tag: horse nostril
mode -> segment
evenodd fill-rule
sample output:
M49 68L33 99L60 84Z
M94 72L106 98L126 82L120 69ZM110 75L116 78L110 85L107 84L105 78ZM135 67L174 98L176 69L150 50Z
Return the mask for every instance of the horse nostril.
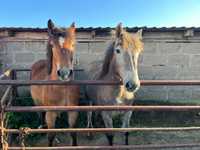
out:
M59 70L57 70L57 75L60 76L61 76L61 71Z
M132 83L133 82L128 81L125 86L128 91L134 91L137 87L137 85Z
M69 75L70 77L73 73L73 70L71 68L69 71Z

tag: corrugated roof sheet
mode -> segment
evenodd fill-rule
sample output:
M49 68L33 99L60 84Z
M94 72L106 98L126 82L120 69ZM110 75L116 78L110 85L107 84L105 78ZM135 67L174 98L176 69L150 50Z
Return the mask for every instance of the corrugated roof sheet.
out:
M161 28L155 27L126 27L126 30L130 32L133 32L139 30L137 29L142 29L147 32L163 32L180 31L184 31L189 29L193 29L195 31L200 31L200 27L169 27L170 28L166 27L159 27ZM22 32L47 32L47 28L31 28L15 27L0 27L0 31L5 31ZM97 27L95 28L91 27L83 28L85 27L81 27L76 29L79 32L89 32L93 31L102 32L108 32L112 30L113 29L115 28L105 27Z

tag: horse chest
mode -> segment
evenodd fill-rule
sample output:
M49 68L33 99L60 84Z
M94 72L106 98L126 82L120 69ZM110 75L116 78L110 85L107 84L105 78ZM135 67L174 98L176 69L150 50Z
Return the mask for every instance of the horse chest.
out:
M62 87L56 86L52 86L50 87L44 88L43 90L43 94L42 98L43 97L42 99L45 101L43 103L47 105L66 105L67 103L67 102L69 95L69 91Z
M134 93L130 92L126 92L128 91L124 90L124 87L123 86L119 87L107 86L102 86L98 88L97 87L96 94L97 102L100 106L101 104L106 105L126 105L132 103L132 102L134 98Z

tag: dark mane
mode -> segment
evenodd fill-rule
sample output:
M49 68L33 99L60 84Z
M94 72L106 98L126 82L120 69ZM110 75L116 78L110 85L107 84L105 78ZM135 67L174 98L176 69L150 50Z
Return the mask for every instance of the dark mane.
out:
M52 50L52 46L48 41L47 48L47 62L48 74L51 74L52 70L52 62L53 54Z
M101 78L107 74L109 70L110 63L113 56L113 50L114 42L112 42L108 48L106 52L103 64L101 72L99 78Z

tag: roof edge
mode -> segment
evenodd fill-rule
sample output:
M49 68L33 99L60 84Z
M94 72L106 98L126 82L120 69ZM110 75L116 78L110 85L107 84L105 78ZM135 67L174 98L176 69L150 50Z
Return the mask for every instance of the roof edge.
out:
M166 32L179 31L183 31L191 29L195 31L200 31L200 27L158 27L160 28L156 27L125 27L126 30L130 32L134 32L140 29L142 29L147 32ZM4 31L19 32L47 32L47 28L31 28L15 27L0 27L0 32ZM95 28L91 27L83 28L85 27L81 27L76 29L78 33L79 32L89 32L93 31L102 32L109 32L116 28L106 27L97 27Z

